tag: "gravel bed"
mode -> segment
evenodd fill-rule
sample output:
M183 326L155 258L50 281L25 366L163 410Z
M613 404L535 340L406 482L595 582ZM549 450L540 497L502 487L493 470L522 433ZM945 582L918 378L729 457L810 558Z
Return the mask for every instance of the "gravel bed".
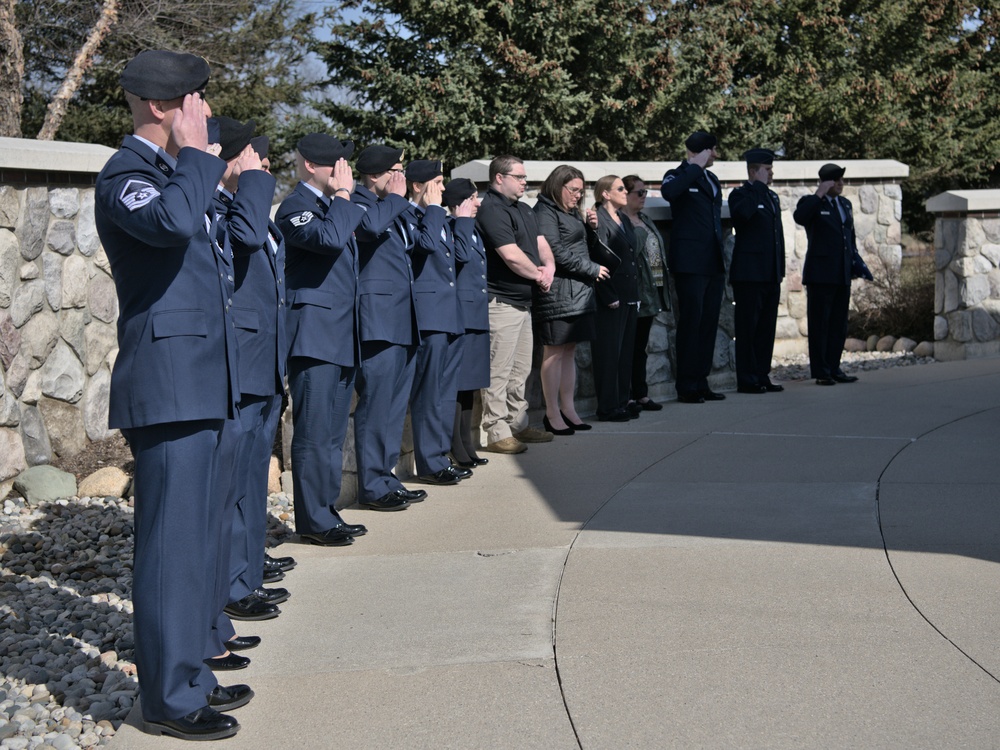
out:
M137 694L131 624L132 508L127 500L112 498L73 498L30 509L19 496L4 499L0 522L0 750L67 750L105 746L129 712ZM844 353L844 371L853 372L933 362L907 353ZM279 492L269 497L269 541L276 545L291 535L292 498ZM771 377L784 382L809 379L807 355L778 359Z

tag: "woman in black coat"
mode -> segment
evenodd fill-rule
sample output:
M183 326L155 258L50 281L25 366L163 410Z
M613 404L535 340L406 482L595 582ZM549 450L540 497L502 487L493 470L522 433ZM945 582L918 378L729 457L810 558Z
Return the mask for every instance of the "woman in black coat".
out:
M596 184L594 191L598 222L597 233L599 238L619 259L620 263L612 272L610 279L595 286L597 302L596 334L593 344L593 365L598 404L597 418L601 421L625 421L638 416L641 408L628 410L634 345L639 300L638 273L636 258L636 236L630 221L622 212L627 203L627 192L622 180L618 176L610 175L601 178Z
M590 340L595 336L593 284L609 277L609 269L590 259L587 230L578 207L584 191L583 174L577 169L566 164L555 168L542 185L535 208L539 230L551 246L556 264L555 278L548 292L536 291L532 312L534 327L544 347L540 376L547 411L543 421L546 430L558 435L571 435L576 430L591 429L578 417L574 402L576 378L575 351L577 342Z

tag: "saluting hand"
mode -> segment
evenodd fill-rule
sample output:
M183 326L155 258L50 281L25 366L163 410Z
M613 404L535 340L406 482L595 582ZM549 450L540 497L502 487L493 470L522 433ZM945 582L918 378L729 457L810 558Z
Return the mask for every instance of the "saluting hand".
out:
M426 183L422 199L424 206L440 206L442 201L443 185L439 182L433 181Z
M705 168L708 162L713 156L713 149L705 149L691 158L691 162L703 168Z
M262 169L261 159L254 149L248 144L239 155L234 165L233 174L236 178L245 171L260 170Z
M353 174L351 168L348 163L344 158L339 158L335 164L329 181L330 191L331 195L338 190L345 190L349 193L353 190L354 184Z
M171 128L172 139L179 149L186 147L191 147L206 152L208 144L207 119L203 101L198 93L186 94L180 109L175 113Z
M395 194L405 198L406 195L406 180L405 175L401 172L392 172L387 183L387 194Z
M835 186L836 182L831 180L820 182L820 183L815 194L819 197L824 197L830 189L831 189Z
M474 197L470 197L462 202L455 210L456 217L472 218L475 207L475 201Z

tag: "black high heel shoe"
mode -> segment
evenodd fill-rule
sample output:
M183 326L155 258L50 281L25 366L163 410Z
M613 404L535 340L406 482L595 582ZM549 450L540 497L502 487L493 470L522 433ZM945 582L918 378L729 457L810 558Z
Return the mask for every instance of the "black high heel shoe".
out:
M561 412L560 413L567 425L575 431L584 431L592 429L592 425L587 423L574 423L567 418L566 415Z
M573 427L569 426L565 429L559 429L553 428L546 415L543 418L543 425L545 430L555 435L564 436L573 435L575 431Z

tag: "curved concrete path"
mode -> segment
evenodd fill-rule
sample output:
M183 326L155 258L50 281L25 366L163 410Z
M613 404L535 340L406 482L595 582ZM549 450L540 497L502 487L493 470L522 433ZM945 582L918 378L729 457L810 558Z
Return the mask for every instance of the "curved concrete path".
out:
M784 394L730 395L724 403L667 406L624 425L606 425L509 457L497 456L460 487L432 489L429 500L401 514L345 511L349 521L367 523L370 533L345 550L286 544L281 550L301 563L283 583L294 593L281 617L243 630L265 637L248 670L225 675L224 683L249 682L258 696L236 713L244 728L228 745L241 748L829 748L1000 748L1000 487L1000 359L862 372L860 383L820 389L810 381L787 384ZM188 743L149 737L125 724L112 748L186 748Z

